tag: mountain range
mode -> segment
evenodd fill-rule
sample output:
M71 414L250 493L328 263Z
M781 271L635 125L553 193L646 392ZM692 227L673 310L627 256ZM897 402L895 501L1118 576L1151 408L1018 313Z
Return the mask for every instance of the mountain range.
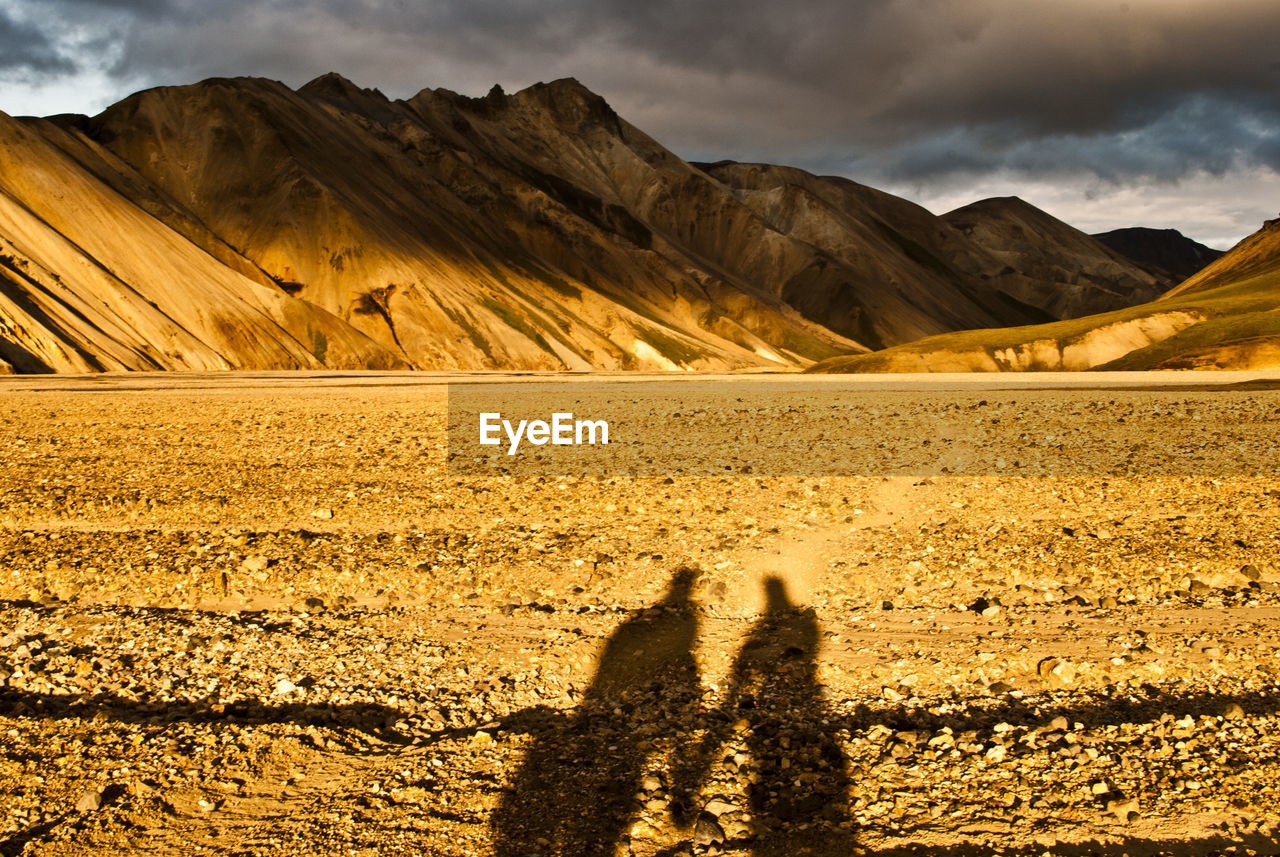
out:
M1016 198L985 200L939 217L908 201L845 179L767 164L686 162L617 115L605 101L571 78L474 99L438 88L396 101L330 73L297 89L258 78L217 79L136 93L95 116L0 117L0 370L23 372L245 369L699 369L836 366L954 331L1068 323L1093 314L1128 310L1163 295L1181 279L1164 256L1085 234Z
M1030 326L957 332L929 337L868 354L846 355L820 362L807 372L970 372L1056 370L1154 370L1199 369L1248 370L1280 369L1280 219L1267 221L1261 229L1157 299L1123 309L1064 321Z

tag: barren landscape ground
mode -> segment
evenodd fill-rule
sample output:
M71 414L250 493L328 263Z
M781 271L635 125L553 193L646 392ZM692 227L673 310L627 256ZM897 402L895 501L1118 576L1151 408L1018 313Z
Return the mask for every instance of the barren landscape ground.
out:
M450 475L445 460L445 375L370 374L29 377L0 379L0 854L428 854L437 855L916 854L1192 855L1280 853L1280 483L1272 473L1213 464L1176 476L1140 471L1043 476L936 473L669 475ZM1280 391L1253 375L1189 374L803 380L817 396L845 396L851 407L930 421L945 411L1008 427L1008 455L1077 414L1072 435L1182 450L1190 422L1206 450L1222 437L1253 436L1252 456L1280 441ZM673 409L698 382L668 383Z

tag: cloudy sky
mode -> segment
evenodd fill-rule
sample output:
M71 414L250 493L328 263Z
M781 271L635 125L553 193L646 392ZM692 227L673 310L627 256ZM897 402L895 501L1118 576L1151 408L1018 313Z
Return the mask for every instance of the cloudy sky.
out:
M0 0L0 109L13 114L91 113L139 88L219 76L262 74L296 86L330 69L398 98L429 86L482 95L495 81L510 91L541 80L572 76L606 97L618 112L687 159L768 160L846 176L912 198L939 212L986 196L1015 194L1090 232L1130 225L1174 227L1212 246L1226 247L1280 212L1280 6L1266 0L792 0L363 0Z

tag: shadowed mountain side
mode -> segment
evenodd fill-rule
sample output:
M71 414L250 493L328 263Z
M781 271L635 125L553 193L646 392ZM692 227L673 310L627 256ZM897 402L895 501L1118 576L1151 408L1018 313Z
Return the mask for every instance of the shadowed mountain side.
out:
M1199 273L1156 300L1121 310L1048 324L997 330L972 330L932 337L874 353L833 358L809 369L815 372L983 372L1041 370L1081 370L1214 369L1257 370L1280 369L1280 220L1273 220Z
M1058 275L1078 250L1068 229L1027 235L1014 256L970 238L920 207L845 180L767 165L689 165L617 115L602 98L570 79L474 99L430 88L398 102L330 73L294 91L275 81L243 77L141 91L95 116L0 121L0 144L13 163L0 177L7 217L0 218L0 252L13 261L0 304L0 369L47 370L363 367L579 369L720 369L754 366L797 366L959 329L1027 324L1118 305L1145 274L1126 261L1092 273L1088 288Z
M767 165L725 162L703 165L708 174L720 180L775 229L815 249L814 263L782 285L784 297L812 318L840 319L854 313L861 327L845 331L873 344L899 343L946 330L1050 321L1058 317L1010 296L1017 275L1001 275L1007 264L918 205L838 177L819 177L797 169ZM839 284L819 285L833 276Z
M1175 229L1156 229L1136 227L1113 230L1091 236L1112 250L1141 265L1154 267L1167 272L1178 282L1189 278L1223 255L1223 251L1215 250L1188 238Z

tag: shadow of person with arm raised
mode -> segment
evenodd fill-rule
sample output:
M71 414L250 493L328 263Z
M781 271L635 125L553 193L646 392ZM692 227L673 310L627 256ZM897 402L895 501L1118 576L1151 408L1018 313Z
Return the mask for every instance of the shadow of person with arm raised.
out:
M634 613L617 628L604 647L595 676L578 709L551 721L536 735L491 821L495 854L505 857L611 855L633 819L642 779L663 737L680 737L702 693L693 651L699 624L689 596L697 574L692 568L677 571L662 602Z
M853 843L848 822L849 763L840 745L817 678L818 623L814 611L791 603L782 580L772 577L765 580L766 610L749 633L736 660L723 704L696 749L676 773L673 791L684 796L685 805L694 805L693 794L707 790L712 772L729 742L741 743L748 761L737 768L737 780L744 780L751 851L757 855L844 854ZM739 783L718 783L726 793L738 791ZM687 824L695 819L691 813L676 820Z

